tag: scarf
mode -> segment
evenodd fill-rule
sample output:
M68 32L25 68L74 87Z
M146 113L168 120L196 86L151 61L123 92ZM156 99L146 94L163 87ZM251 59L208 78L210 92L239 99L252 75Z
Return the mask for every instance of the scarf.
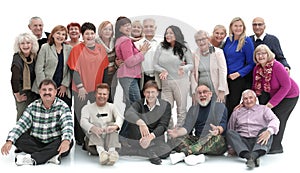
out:
M34 54L32 54L28 57L30 58L26 58L23 53L20 53L20 57L21 57L24 63L23 72L23 90L31 90L31 84L30 71L29 64L32 64L34 61L34 56L35 58Z
M255 74L254 83L254 87L255 91L258 96L262 94L262 90L263 90L266 92L270 92L271 87L270 86L271 77L272 73L273 63L274 65L274 60L270 60L272 61L267 62L265 66L266 67L262 67L259 63L257 66L257 70ZM262 89L262 81L263 77L265 82Z

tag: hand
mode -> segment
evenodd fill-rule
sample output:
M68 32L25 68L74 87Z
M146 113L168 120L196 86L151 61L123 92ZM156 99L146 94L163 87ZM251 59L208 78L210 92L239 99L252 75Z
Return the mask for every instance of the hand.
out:
M238 105L234 107L234 111L239 109L244 106L243 105L242 103L240 104L238 104Z
M217 102L225 103L225 92L223 91L218 90L220 91L218 91Z
M210 133L214 136L220 135L220 131L218 127L212 124L210 124L212 130L209 130Z
M148 128L146 124L142 124L144 125L139 125L139 129L142 137L148 136L150 133Z
M109 126L107 126L106 131L105 129L106 133L112 133L116 131L117 131L118 127L119 126L113 125Z
M1 151L2 155L8 155L10 150L12 146L12 141L8 141L2 146Z
M268 107L272 109L274 106L270 103L269 102L265 105Z
M237 78L241 75L237 72L234 73L230 74L229 73L228 78L230 78L232 80L238 79Z
M90 130L92 133L98 136L102 134L106 133L106 129L105 128L101 128L96 126L93 126Z
M70 148L70 141L68 140L63 140L60 145L57 151L59 152L59 156L60 155L65 152L67 152Z
M14 95L16 99L17 102L22 102L27 100L27 97L25 93L22 94L22 95L18 92L16 93L14 93Z
M179 76L183 76L185 72L184 71L183 67L181 65L178 70L178 74Z
M172 138L177 138L178 136L178 132L176 128L172 129L167 130L168 135Z
M148 148L151 142L154 138L152 134L148 134L150 135L141 138L139 142L140 142L140 146L145 149Z
M271 133L267 130L263 131L265 132L260 133L258 138L257 141L258 144L265 145L267 144L269 139L271 135Z
M79 89L78 92L78 96L81 101L85 100L87 94L88 94L84 87L83 87Z
M115 64L117 67L121 67L119 66L123 65L124 61L122 59L116 58L115 60Z
M162 80L166 80L168 75L168 72L165 70L163 71L159 74L160 79Z
M150 43L147 41L143 43L144 44L140 46L140 52L142 52L144 54L151 48Z
M60 97L64 97L64 96L66 93L67 88L65 86L61 85L62 86L58 87L58 96Z

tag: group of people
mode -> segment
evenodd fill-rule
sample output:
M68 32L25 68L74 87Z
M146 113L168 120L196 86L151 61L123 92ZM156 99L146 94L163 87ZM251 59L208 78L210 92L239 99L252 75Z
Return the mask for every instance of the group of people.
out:
M100 165L114 165L120 155L136 155L148 157L152 164L162 164L161 160L170 156L172 165L182 161L189 165L195 165L205 161L205 155L222 155L226 152L247 159L246 165L250 168L258 167L260 157L268 153L283 153L282 140L287 121L297 103L299 95L299 87L290 76L290 68L282 52L278 38L265 32L266 25L262 17L253 18L252 24L255 35L247 36L245 22L239 17L233 18L229 26L229 34L223 25L216 25L211 36L207 31L199 30L193 35L198 48L194 52L190 49L179 26L171 25L166 28L163 39L156 37L156 21L152 18L132 22L126 16L120 16L114 25L108 21L101 22L97 34L95 25L89 22L55 26L50 33L43 32L43 20L38 17L31 18L28 26L33 33L22 33L16 38L11 69L12 74L11 83L17 110L17 122L15 128L9 132L6 143L1 149L2 154L8 154L13 144L17 147L15 152L25 152L27 155L16 154L16 165L26 164L37 165L49 162L59 164L62 156L67 156L73 145L73 134L76 143L92 154L99 156ZM118 82L121 86L126 110L122 113L114 102ZM187 110L189 94L192 98L191 107ZM176 102L176 115L171 114Z

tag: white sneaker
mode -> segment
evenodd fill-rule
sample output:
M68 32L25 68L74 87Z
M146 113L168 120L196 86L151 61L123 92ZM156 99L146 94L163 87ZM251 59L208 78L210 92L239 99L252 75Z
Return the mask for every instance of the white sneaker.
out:
M186 155L182 152L180 153L176 153L170 154L170 159L172 164L175 164L179 162L184 160L185 156Z
M50 159L49 159L47 163L51 163L55 164L60 165L61 161L61 157L59 154L54 156Z
M16 155L15 159L15 163L17 166L26 165L34 165L35 161L36 160L32 159L30 154L21 155L23 154L20 154Z
M203 163L205 162L205 158L204 154L199 154L201 155L190 155L184 158L185 163L188 165L193 166L198 164Z

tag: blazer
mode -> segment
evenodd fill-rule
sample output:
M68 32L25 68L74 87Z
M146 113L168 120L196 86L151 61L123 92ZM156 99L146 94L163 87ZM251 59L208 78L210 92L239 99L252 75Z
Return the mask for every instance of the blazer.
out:
M38 87L41 81L47 78L53 79L53 76L55 72L58 62L58 57L55 46L54 44L50 46L47 42L46 44L43 44L39 52L35 68L36 78L33 85L32 90L33 91L37 93L38 93ZM67 61L72 48L72 46L63 43L64 68L63 66L63 79L61 85L63 85L67 87L67 95L70 99L71 97L71 93L69 87L70 87L71 79L71 75L69 67L67 65Z
M219 90L225 92L225 96L229 94L229 91L227 81L227 67L225 57L222 49L215 47L215 52L213 52L210 56L210 73L212 84L213 82L214 89L217 95ZM200 59L200 51L198 47L193 55L193 59L194 69L192 70L190 78L191 82L191 94L195 93L195 90L198 85L198 79L199 77L198 70Z

